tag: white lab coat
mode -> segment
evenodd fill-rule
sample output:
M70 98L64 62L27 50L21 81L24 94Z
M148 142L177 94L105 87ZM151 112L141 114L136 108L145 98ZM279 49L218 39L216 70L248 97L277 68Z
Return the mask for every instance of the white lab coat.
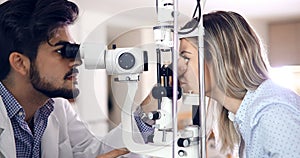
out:
M76 157L93 158L102 153L108 152L113 149L113 148L105 144L114 144L113 142L117 143L116 147L124 147L122 140L121 127L119 126L117 130L113 130L108 136L110 138L118 138L117 141L106 138L105 140L112 142L108 143L104 143L93 135L86 127L86 126L80 119L73 109L68 101L64 99L60 98L55 98L54 111L50 115L48 119L48 124L44 134L42 138L41 147L41 156L44 158L69 158ZM9 118L1 97L0 98L0 158L4 157L9 158L16 158L16 152L13 129Z

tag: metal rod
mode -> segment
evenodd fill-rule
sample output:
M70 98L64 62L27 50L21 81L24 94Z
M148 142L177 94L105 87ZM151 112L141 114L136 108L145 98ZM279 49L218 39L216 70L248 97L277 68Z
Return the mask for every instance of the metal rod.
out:
M203 15L201 12L201 15L199 24L198 28L199 27L198 50L198 62L199 86L199 104L200 102L199 114L200 126L201 130L199 130L199 134L201 142L201 152L200 157L202 158L206 158L206 115L205 88L205 84L204 57L204 34L203 19ZM200 5L202 12L203 10L203 1L201 1L201 5Z
M177 18L178 12L178 0L173 0L173 8L174 12L173 13L174 19L174 23L173 42L173 52L172 56L173 70L173 101L172 99L173 104L172 108L173 128L174 129L173 134L173 156L174 158L176 154L177 156L177 131L178 133L177 124L177 108L178 84L178 71L177 73L178 68L177 65L178 65L177 61L178 55L177 53L179 52L178 49L178 28L177 30L178 22L178 16Z
M161 52L159 48L156 49L157 61L157 86L161 86L161 72L160 74L161 66ZM161 108L161 104L162 100L160 99L157 100L158 104L157 106L159 111Z

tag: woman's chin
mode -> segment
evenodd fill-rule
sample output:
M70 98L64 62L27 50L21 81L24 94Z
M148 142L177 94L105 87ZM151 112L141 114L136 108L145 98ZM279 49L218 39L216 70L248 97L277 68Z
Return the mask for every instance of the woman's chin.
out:
M191 87L185 84L183 85L181 85L181 87L183 91L183 93L198 93L198 91Z

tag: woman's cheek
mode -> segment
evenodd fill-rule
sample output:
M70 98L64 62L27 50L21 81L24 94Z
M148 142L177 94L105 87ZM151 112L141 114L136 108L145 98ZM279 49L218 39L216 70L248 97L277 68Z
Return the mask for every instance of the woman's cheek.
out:
M198 91L198 82L197 77L193 70L190 68L188 68L185 74L185 77L187 80L186 79L187 83L187 87L185 88L189 88L187 90L189 91L190 89L193 93L197 93Z
M178 61L178 76L182 76L187 70L187 65L185 64L183 59L181 57Z

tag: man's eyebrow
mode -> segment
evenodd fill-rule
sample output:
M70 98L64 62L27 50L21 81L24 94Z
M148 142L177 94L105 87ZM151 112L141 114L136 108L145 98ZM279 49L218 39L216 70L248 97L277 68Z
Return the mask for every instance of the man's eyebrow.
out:
M61 40L54 44L54 46L64 45L62 44L64 43L71 43L68 41Z
M70 42L68 41L60 40L54 44L50 43L50 41L47 41L48 44L52 47L56 47L64 44L61 43Z

